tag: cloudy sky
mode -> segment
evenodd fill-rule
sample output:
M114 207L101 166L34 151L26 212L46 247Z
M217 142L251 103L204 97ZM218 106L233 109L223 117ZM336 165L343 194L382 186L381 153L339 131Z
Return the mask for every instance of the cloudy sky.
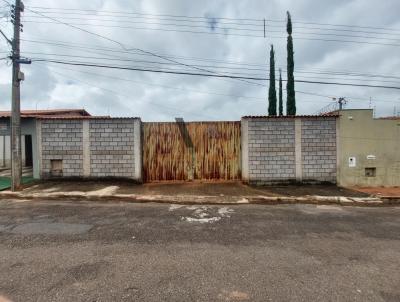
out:
M170 121L177 117L183 117L187 120L236 120L245 115L263 115L267 113L268 82L112 69L65 65L46 62L40 59L145 69L265 78L268 74L269 48L272 43L276 51L276 65L286 78L286 42L285 21L287 9L291 12L294 23L295 73L296 80L350 83L400 87L400 2L396 0L296 0L207 0L199 1L177 0L97 0L85 1L25 0L26 9L23 15L22 55L34 59L33 65L24 65L25 80L22 85L22 109L83 108L96 115L139 116L145 121ZM348 101L347 108L376 108L376 116L393 115L395 105L400 112L400 90L376 88L296 83L298 114L313 114L332 103L332 98L344 96ZM10 90L11 68L9 62L2 59L0 67L0 110L10 109ZM8 10L4 1L0 6L1 17L0 28L11 37L12 27L7 14ZM9 49L4 39L0 43L1 57L6 57ZM264 35L263 18L266 20L266 39Z

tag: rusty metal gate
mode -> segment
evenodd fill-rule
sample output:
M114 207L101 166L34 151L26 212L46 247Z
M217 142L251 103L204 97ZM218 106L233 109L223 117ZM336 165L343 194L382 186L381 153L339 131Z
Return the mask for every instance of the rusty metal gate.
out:
M183 121L175 123L144 123L143 128L143 175L146 182L160 181L189 180L233 180L240 179L241 175L241 161L240 122L192 122L184 123Z

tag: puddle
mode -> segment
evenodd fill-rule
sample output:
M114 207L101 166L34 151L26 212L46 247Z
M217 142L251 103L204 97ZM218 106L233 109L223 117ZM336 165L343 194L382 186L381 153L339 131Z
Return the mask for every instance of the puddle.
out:
M217 208L218 207L198 206L187 206L179 207L173 206L175 207L170 207L169 211L172 211L180 209L185 210L190 210L191 212L189 215L181 216L181 220L192 223L212 223L217 222L225 218L230 218L234 210L227 207Z
M82 234L88 232L92 227L92 225L84 224L59 223L46 222L37 222L33 223L27 223L19 225L8 231L9 233L27 235L41 234L48 235L63 235L63 234L67 235Z

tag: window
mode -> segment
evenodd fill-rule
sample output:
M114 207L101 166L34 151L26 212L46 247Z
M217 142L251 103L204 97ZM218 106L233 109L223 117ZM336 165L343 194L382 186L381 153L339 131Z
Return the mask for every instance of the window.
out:
M376 168L374 167L368 167L370 168L365 168L365 176L368 177L375 177L376 175Z

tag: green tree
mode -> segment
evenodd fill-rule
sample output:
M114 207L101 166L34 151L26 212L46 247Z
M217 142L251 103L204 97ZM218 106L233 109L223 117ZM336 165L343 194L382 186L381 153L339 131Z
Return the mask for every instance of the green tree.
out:
M272 116L276 116L277 114L277 99L276 95L275 78L275 65L274 50L273 45L271 45L270 56L270 64L269 85L269 94L268 99L269 103L268 110L268 115Z
M279 111L278 109L279 113L279 116L282 116L283 114L283 95L282 80L281 69L279 69Z
M287 12L287 31L288 35L287 42L287 108L286 106L287 115L296 115L296 108L295 91L294 68L294 53L293 46L292 29L292 25L291 16L289 12Z

